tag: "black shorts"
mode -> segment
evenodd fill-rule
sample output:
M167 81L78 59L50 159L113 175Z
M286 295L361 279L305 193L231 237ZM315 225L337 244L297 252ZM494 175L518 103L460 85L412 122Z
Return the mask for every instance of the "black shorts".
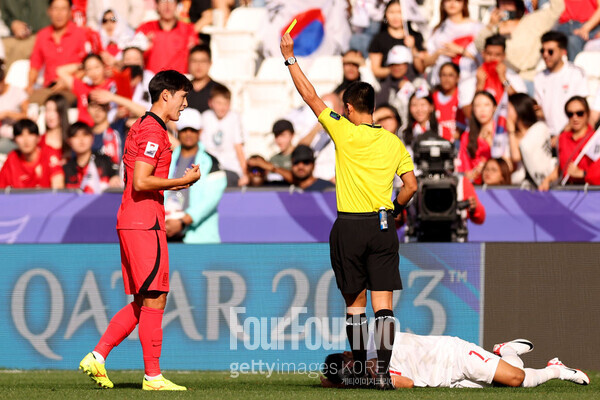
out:
M338 288L344 293L356 293L366 289L373 291L389 291L402 289L402 283L399 271L399 244L394 221L391 211L388 211L388 230L384 231L380 230L378 213L339 213L330 233L330 254L332 267L334 271Z

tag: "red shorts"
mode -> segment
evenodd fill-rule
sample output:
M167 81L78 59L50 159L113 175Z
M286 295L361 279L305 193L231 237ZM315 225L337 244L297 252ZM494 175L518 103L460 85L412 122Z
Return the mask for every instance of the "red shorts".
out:
M137 294L149 291L154 291L169 292L169 282L168 278L169 272L168 254L166 232L159 230L117 230L120 243L123 281L126 294Z

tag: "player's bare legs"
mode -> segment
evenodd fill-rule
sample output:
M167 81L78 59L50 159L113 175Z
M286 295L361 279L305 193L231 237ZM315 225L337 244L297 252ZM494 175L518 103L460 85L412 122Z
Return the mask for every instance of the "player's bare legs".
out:
M375 317L375 335L374 335L378 358L378 381L376 382L378 389L393 389L388 369L392 353L395 335L395 321L392 309L393 299L393 291L371 291L371 301Z
M496 370L493 381L506 386L517 387L522 385L525 378L525 372L521 369L511 365L501 359Z
M359 376L366 375L366 362L367 352L368 330L368 323L366 315L366 306L367 300L366 293L366 289L356 293L342 293L345 301L347 313L346 318L346 331L352 352L354 361L354 370Z

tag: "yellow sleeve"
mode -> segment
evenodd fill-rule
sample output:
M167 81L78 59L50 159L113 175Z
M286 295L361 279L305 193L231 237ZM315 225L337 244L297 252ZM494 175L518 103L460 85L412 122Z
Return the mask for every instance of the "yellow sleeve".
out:
M396 173L397 173L398 177L407 172L413 171L414 169L412 158L402 142L400 142L400 149L399 151L401 156Z
M325 108L321 113L318 118L318 120L336 144L342 133L351 126L353 127L354 125L344 117L334 111L330 108Z

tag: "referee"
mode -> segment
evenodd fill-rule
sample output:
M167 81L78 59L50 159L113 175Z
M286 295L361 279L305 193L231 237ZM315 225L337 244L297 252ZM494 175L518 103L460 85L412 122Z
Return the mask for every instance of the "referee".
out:
M374 88L366 82L354 82L344 91L343 98L346 117L341 116L326 106L300 68L294 55L294 44L290 34L285 34L281 40L281 51L296 88L336 144L336 192L338 216L330 234L330 256L338 287L344 297L347 309L346 330L353 354L355 378L365 378L368 330L366 314L366 290L371 290L371 301L375 317L375 340L378 357L378 375L374 385L380 389L393 389L388 369L392 351L395 330L392 303L393 290L401 290L402 286L399 270L398 240L393 216L399 215L417 189L412 160L400 139L380 126L373 124ZM392 202L392 187L395 174L400 176L404 184L394 202Z

